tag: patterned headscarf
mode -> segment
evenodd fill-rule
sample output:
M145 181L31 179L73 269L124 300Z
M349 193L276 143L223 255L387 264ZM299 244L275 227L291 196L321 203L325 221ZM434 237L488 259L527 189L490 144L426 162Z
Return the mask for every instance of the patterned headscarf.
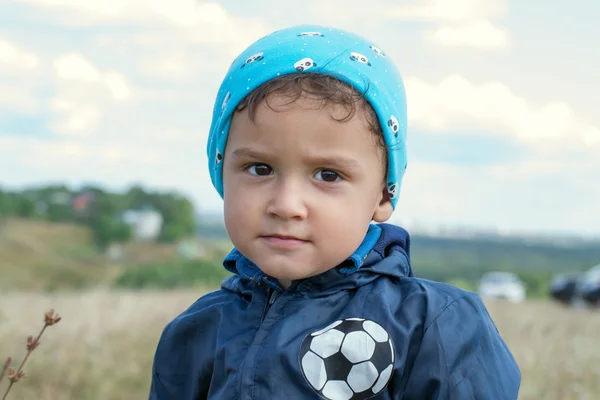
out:
M405 91L402 78L390 58L370 41L349 32L323 26L303 25L277 31L256 41L238 56L231 66L221 85L217 96L208 140L207 151L211 181L219 193L223 197L222 162L233 112L243 99L262 84L283 75L308 71L332 76L350 85L365 96L377 115L386 143L388 159L387 187L393 207L397 204L400 187L407 163L405 143L407 124Z

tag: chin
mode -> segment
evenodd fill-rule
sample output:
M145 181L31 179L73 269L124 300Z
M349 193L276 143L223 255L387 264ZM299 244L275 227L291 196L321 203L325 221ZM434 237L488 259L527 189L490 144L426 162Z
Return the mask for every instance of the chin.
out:
M310 274L287 274L277 273L277 271L274 271L271 273L265 270L262 271L266 273L266 274L278 280L282 280L291 281L297 280L304 279L310 276Z
M278 280L292 281L297 280L303 279L319 274L315 271L305 272L287 271L285 272L281 270L286 268L277 267L279 268L268 269L270 268L261 268L262 271L268 275Z

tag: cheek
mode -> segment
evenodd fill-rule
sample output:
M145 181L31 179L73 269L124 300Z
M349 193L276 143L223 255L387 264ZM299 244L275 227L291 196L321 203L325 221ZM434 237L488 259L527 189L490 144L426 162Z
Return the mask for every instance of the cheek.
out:
M244 209L247 209L246 204L252 204L247 197L242 195L234 190L229 191L224 191L224 216L227 222L235 222L236 219L244 219L247 213L243 213Z
M223 167L223 189L224 209L225 215L233 213L239 213L238 209L242 207L240 203L242 203L246 197L243 189L242 182L241 183L235 171L230 171L234 168L225 164Z
M242 227L249 228L255 223L254 221L261 215L261 199L256 197L256 192L252 190L242 188L241 184L236 186L235 182L229 182L224 184L224 213L225 225L228 230ZM227 183L233 183L230 187Z
M240 196L239 185L238 186L233 178L228 174L224 167L223 180L223 189L224 211L224 220L227 230L230 231L241 223L240 218L244 216L240 211L241 206L240 201L244 197Z
M375 207L379 202L383 189L383 184L380 180L376 180L374 179L364 182L359 186L356 187L352 196L348 196L348 200L357 216L362 213L372 213Z
M243 212L244 208L239 201L234 201L235 197L230 195L230 196L225 195L224 208L224 224L229 237L235 247L243 246L244 233L248 232L248 228L253 225L251 221L251 213ZM228 198L234 200L227 200Z

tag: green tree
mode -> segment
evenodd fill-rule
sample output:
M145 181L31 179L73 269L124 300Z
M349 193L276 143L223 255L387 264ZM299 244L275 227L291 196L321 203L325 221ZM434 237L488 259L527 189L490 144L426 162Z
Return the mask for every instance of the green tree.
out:
M166 242L172 242L194 233L196 225L194 214L194 207L190 200L184 197L174 193L168 193L164 194L154 194L151 198L152 206L163 216L163 225L159 240Z
M131 230L128 225L108 215L102 215L95 223L93 229L95 242L99 247L104 248L113 242L123 242L128 241L131 237Z
M15 215L24 218L30 218L35 216L36 212L35 202L31 199L21 196L16 199L15 204Z
M534 298L543 298L548 296L549 285L552 278L548 272L527 270L528 271L522 271L518 273L520 278L526 286L527 297Z
M11 192L0 189L0 215L11 216L15 214L15 209L14 196Z
M117 195L113 195L99 190L94 192L94 199L89 206L90 210L87 216L87 223L93 231L94 240L99 247L103 248L112 242L121 242L128 241L132 235L131 228L118 217L123 210L119 203Z

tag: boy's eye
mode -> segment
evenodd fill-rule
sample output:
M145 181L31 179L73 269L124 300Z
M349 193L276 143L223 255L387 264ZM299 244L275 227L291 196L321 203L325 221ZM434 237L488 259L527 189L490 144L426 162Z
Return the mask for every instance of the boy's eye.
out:
M316 176L318 180L321 180L327 182L334 182L340 179L340 178L339 174L334 171L328 170L322 170L317 172Z
M268 165L264 164L251 164L247 169L251 174L259 176L266 176L271 174L272 170Z

